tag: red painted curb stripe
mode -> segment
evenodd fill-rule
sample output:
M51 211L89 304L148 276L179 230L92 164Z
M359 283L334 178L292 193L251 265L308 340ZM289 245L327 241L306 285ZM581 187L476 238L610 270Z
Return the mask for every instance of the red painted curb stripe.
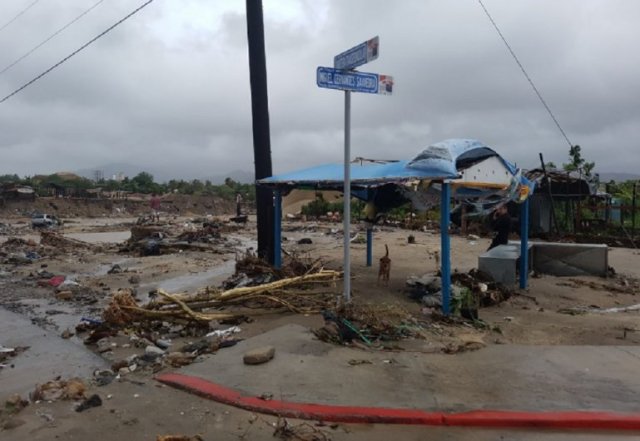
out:
M484 410L459 413L427 412L420 410L371 407L339 406L289 402L276 400L264 400L256 397L244 396L239 392L197 377L173 373L158 375L157 380L163 383L221 403L255 412L269 414L283 417L331 422L428 425L475 427L577 429L622 430L640 431L640 413L628 414L591 411L549 412L525 412Z

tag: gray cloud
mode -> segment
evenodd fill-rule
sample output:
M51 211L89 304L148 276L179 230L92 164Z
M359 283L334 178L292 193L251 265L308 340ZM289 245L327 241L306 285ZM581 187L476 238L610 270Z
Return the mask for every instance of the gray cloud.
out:
M273 162L276 173L342 159L343 93L315 87L315 68L320 65L332 65L334 54L374 35L381 35L381 58L361 69L395 76L394 96L353 95L353 157L408 158L430 143L454 136L479 138L522 167L537 166L538 151L557 163L567 159L568 145L546 113L476 1L305 1L264 0ZM238 169L253 170L248 60L243 2L180 1L157 0L145 10L23 92L0 105L0 173L30 174L98 167L110 163L132 163L176 177L208 177ZM588 159L595 160L600 170L633 172L639 159L640 109L636 103L639 93L640 63L634 55L639 34L640 3L618 0L519 1L485 0L486 5L573 142L581 145ZM0 96L9 93L133 9L132 1L108 0L64 33L0 77ZM92 4L78 0L40 3L0 34L0 69ZM9 17L20 6L17 2L1 2L0 17Z

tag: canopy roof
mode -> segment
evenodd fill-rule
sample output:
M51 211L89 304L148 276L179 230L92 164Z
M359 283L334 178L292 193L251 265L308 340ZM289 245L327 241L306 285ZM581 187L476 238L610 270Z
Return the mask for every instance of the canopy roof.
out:
M385 163L360 162L351 164L351 184L356 187L373 187L389 183L394 183L413 180L454 180L460 178L463 171L480 162L492 157L498 158L500 163L513 175L517 174L517 169L492 149L479 141L471 139L450 139L430 145L411 160L392 161ZM275 187L309 187L342 189L344 177L344 164L325 164L318 166L282 174L259 180L258 184Z

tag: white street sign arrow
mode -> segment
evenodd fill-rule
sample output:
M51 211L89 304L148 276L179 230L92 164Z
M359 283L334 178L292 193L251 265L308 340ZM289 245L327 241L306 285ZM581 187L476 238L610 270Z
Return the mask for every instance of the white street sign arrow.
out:
M379 36L375 37L339 54L334 57L334 68L348 70L367 63L378 58L379 52Z

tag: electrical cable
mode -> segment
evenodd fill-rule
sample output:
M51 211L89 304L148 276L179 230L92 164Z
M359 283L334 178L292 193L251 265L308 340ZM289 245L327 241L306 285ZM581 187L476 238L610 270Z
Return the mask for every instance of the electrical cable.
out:
M36 5L40 0L34 0L34 1L21 11L15 16L7 22L4 25L0 26L0 32L4 31L3 30L14 22L21 16L25 13L32 7Z
M89 41L73 52L49 68L11 93L0 100L0 104L4 103L4 102L40 79L53 70L61 65L106 34L125 21L153 2L155 0L149 0L124 17Z
M537 88L513 50L502 33L497 24L481 0L477 0L507 48L529 83L561 133L571 148L574 144L570 140L564 130Z
M34 52L45 44L58 35L91 11L106 0L99 0L99 1L76 17L72 20L56 31L47 38L11 63L5 67L0 71L0 75L1 75L14 66L26 58Z

